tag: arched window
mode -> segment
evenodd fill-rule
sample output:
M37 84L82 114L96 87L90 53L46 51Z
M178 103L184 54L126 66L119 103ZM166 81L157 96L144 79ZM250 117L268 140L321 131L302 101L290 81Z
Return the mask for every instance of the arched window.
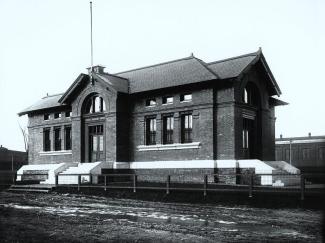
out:
M90 114L95 113L102 112L106 111L106 106L105 102L102 97L98 95L94 95L94 96L89 97L86 104L85 108L85 112L86 114Z
M249 82L244 89L242 95L242 102L249 105L258 106L260 103L260 95L258 89L254 83Z

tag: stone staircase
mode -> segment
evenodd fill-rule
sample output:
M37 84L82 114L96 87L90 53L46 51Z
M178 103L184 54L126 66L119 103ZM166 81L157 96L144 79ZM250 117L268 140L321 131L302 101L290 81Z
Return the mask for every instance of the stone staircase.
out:
M26 185L12 185L9 189L8 187L7 191L12 192L31 192L44 193L48 193L52 191L55 186L56 185L51 185L33 184L30 184Z
M58 184L78 184L78 175L81 175L81 183L90 183L90 182L92 178L92 183L96 184L98 183L98 179L97 175L101 174L103 168L107 168L108 164L104 162L92 162L90 163L79 163L75 166L70 167L58 174ZM91 177L90 179L90 174L95 175Z

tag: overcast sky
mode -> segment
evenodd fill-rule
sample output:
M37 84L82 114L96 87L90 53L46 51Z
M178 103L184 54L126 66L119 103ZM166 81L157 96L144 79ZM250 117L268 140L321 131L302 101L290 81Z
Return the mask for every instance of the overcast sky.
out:
M314 135L325 135L325 79L324 75L325 37L325 1L321 0L288 1L284 0L273 1L249 0L194 0L93 0L94 54L94 63L106 66L106 71L112 73L189 56L192 51L196 57L208 62L256 51L261 47L268 63L283 93L280 98L291 105L276 108L276 135L293 136L304 136L310 132ZM11 149L24 150L23 138L19 129L18 122L24 127L28 124L26 116L18 118L17 113L47 94L63 93L81 72L85 72L90 63L90 14L88 0L63 1L29 0L0 0L0 117L0 144Z

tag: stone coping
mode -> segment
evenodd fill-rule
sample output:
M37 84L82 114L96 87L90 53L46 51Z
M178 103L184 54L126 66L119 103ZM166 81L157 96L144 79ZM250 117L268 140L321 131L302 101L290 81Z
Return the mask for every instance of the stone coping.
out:
M147 145L141 145L137 146L137 150L140 151L151 151L168 150L172 150L191 149L199 149L201 143L199 142L193 142L191 143L183 143L165 144Z
M72 150L61 150L59 151L48 151L44 152L44 151L39 152L39 155L41 156L52 155L50 156L55 155L70 155L72 154Z

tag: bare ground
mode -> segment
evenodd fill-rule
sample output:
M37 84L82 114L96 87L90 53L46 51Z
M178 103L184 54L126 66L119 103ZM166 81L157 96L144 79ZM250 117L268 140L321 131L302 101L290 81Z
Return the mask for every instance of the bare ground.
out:
M0 192L0 242L7 242L254 242L281 242L285 241L296 242L322 242L322 212L317 210L289 209L268 209L239 206L232 207L221 205L152 202L130 199L118 199L96 196L88 196L77 194L18 194L6 192Z

